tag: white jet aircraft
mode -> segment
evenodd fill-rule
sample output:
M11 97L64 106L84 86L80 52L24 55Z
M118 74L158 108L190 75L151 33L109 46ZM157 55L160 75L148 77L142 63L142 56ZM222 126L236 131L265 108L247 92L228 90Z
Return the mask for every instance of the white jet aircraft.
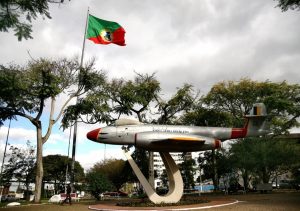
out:
M93 130L87 133L87 138L91 140L99 143L121 145L133 145L138 148L142 148L149 151L168 152L190 152L217 149L221 147L221 142L227 140L255 136L261 136L269 133L266 120L267 115L265 105L262 103L254 104L250 114L245 116L246 122L243 128L206 127L177 125L165 125L145 124L136 120L124 119L120 119L115 122L115 124Z

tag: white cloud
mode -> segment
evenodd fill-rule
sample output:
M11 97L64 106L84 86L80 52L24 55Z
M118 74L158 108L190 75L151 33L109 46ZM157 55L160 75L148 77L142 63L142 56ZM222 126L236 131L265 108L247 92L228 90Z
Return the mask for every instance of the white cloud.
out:
M27 140L31 141L35 141L36 139L36 131L31 129L19 128L10 128L9 137L9 141L15 143L22 143L22 142L26 143ZM6 126L2 126L0 132L0 141L2 142L6 140L8 129Z
M90 169L96 163L104 160L105 159L109 159L113 158L117 159L121 159L125 160L126 158L122 150L121 151L121 146L117 146L119 147L107 147L106 149L92 150L87 154L78 154L77 153L76 158L84 168L86 170Z

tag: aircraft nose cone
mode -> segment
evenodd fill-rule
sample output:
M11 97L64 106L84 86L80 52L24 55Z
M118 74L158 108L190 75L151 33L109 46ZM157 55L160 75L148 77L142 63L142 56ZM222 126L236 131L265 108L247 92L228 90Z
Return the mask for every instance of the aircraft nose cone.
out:
M87 138L94 141L97 141L98 139L101 128L100 128L93 130L87 133Z

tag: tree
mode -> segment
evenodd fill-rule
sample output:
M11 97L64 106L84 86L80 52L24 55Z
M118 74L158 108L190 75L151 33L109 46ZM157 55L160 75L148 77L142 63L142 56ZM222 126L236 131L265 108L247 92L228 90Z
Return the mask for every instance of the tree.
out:
M165 187L163 188L167 187L168 183L167 177L168 178L167 172L164 168L162 172L163 173L159 176L159 180L160 179L162 183L162 187Z
M272 118L271 131L276 134L288 133L288 129L299 126L298 117L300 117L300 84L289 84L284 81L279 83L275 83L267 81L263 82L252 81L248 79L243 79L237 82L231 81L218 83L212 87L209 93L205 96L204 101L208 107L221 112L227 112L232 115L234 121L233 123L235 127L244 125L244 115L248 114L254 103L262 102L266 105L268 113Z
M184 187L185 189L189 189L194 188L195 185L194 180L195 169L194 168L195 164L195 160L192 158L191 153L182 153L183 162L180 164L179 165L180 170L183 177L184 183Z
M133 81L131 80L126 81L123 79L115 79L110 82L102 82L103 86L99 87L93 92L88 94L75 105L69 106L65 113L62 121L64 127L68 127L69 124L77 119L88 124L94 124L98 122L104 122L108 124L120 118L121 115L129 115L136 114L140 122L146 122L145 113L149 109L149 105L154 99L160 89L159 82L155 79L154 75L147 75L137 74Z
M236 169L236 171L240 170L243 180L245 189L249 188L249 182L252 171L253 172L256 165L259 160L255 158L252 152L255 150L253 144L249 138L247 138L240 141L238 140L232 144L231 145L230 152L230 156L229 160L232 165L233 169Z
M149 105L157 96L160 90L160 84L155 78L154 74L150 75L146 74L145 75L141 74L137 74L133 81L132 80L126 81L122 79L117 80L113 80L109 85L111 100L114 102L115 106L113 106L113 111L120 116L122 114L129 115L136 114L140 122L145 122L145 112L149 109Z
M231 114L227 112L223 112L222 110L216 110L213 108L209 108L204 102L204 96L193 105L192 109L185 113L180 117L180 123L185 125L204 126L212 126L225 127L232 126L233 122L234 122L233 118ZM204 154L204 158L200 155L198 159L199 164L200 168L204 170L204 178L208 179L211 178L216 188L218 187L220 177L229 171L228 170L227 157L223 156L221 160L218 158L222 155L218 151L213 150L208 153L208 152Z
M232 172L229 160L227 155L225 152L215 151L206 151L202 154L204 155L199 154L198 161L199 164L204 173L203 178L204 179L212 179L216 190L217 188L218 190L219 182L220 178L226 174Z
M10 153L8 162L4 167L4 171L1 178L2 182L7 183L11 183L9 182L13 179L17 179L19 183L24 183L26 190L27 196L26 194L26 199L29 200L29 187L30 183L34 181L34 179L36 167L35 151L34 146L30 145L30 141L27 141L27 148L25 149L12 146L10 148L11 153Z
M181 116L179 122L185 125L204 126L227 127L233 125L233 122L232 115L227 112L218 111L213 109L214 108L208 108L200 102L198 102L191 111L189 111Z
M16 35L20 42L24 37L25 39L32 38L31 34L32 32L32 24L31 26L32 19L36 19L40 15L45 16L43 17L51 18L49 11L49 3L63 3L64 0L38 0L40 1L24 0L20 1L16 0L1 0L0 5L0 31L6 32L10 29L14 29Z
M203 99L205 106L217 112L225 112L231 115L232 122L235 127L243 126L243 119L244 115L248 114L254 103L259 102L265 103L269 114L272 118L271 131L276 134L288 133L288 129L299 125L298 118L300 115L300 86L297 84L289 84L284 81L280 83L273 83L269 81L262 82L252 81L248 79L242 79L238 82L232 81L222 82L215 84L207 95ZM244 170L242 167L243 176L245 184L247 187L248 167L245 163ZM237 164L239 166L243 165L242 162L244 154L241 159ZM248 165L251 165L251 156L245 161L249 161Z
M107 177L100 172L94 171L90 171L92 172L88 172L86 176L86 180L88 184L88 189L94 197L98 200L100 200L100 194L106 191L108 191L112 189L113 187L112 183L107 179Z
M188 84L184 84L183 87L179 88L178 89L176 93L168 100L164 100L160 97L156 97L159 118L156 122L160 124L171 124L173 123L171 122L176 120L176 115L177 115L181 112L185 111L189 111L193 106L198 97L198 93L194 95L192 87L192 85Z
M97 162L90 170L90 172L98 172L105 176L114 186L118 191L127 180L126 175L124 175L125 161L120 159L109 159L99 162Z
M149 154L145 153L145 150L144 150L137 148L136 148L132 154L132 158L134 159L136 163L139 167L141 171L147 179L148 177L149 179ZM129 175L129 179L130 177L132 181L136 181L137 177L134 175L132 170L130 171L131 175Z
M293 10L298 9L299 11L300 7L300 0L278 0L278 4L277 7L280 7L282 11L283 12L287 11L289 9Z
M298 163L299 157L299 146L293 142L284 140L276 140L269 138L263 137L265 138L248 138L237 142L233 144L230 150L231 154L231 161L234 167L240 170L242 174L244 181L245 187L248 187L248 181L250 175L257 177L256 181L264 183L269 183L273 177L274 180L278 174L285 173L292 170L294 165Z
M51 182L54 181L54 183L55 193L57 190L57 183L60 184L64 184L66 181L66 168L71 169L71 165L72 159L67 157L67 156L60 155L56 154L58 155L50 155L43 157L44 175L44 176L43 180ZM78 161L75 161L74 174L75 182L81 182L83 181L85 176L84 174L84 170L83 168Z
M17 65L10 65L7 67L0 64L0 124L7 119L21 117L29 120L36 129L37 139L37 168L35 192L35 201L40 202L42 180L43 176L42 151L43 144L49 139L54 124L58 123L62 115L64 110L72 99L83 94L85 94L95 89L95 87L101 87L105 78L103 73L97 71L93 68L94 62L92 61L84 67L80 67L79 63L75 59L71 60L63 59L52 61L45 59L38 59L40 60L29 61L28 64L22 67ZM41 120L42 115L46 112L45 107L46 102L50 103L49 121L46 128ZM61 95L66 95L59 109L55 111L56 99ZM78 89L74 89L74 85L78 85Z

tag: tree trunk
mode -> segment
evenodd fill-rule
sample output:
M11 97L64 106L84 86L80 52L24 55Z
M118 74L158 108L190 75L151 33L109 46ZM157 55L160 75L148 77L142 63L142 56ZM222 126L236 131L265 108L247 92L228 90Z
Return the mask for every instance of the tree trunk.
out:
M270 177L270 175L269 175L266 167L264 167L262 171L262 177L263 183L269 183Z
M213 170L213 178L214 188L215 192L217 190L219 190L219 183L218 176L217 167L216 154L214 149L212 150L212 154Z
M37 133L37 151L36 162L37 168L35 184L35 202L38 203L40 202L41 198L41 193L43 174L43 169L42 154L43 150L42 131L41 123L40 121L37 127L36 125Z
M25 200L28 201L30 200L29 187L30 184L27 180L26 182L26 189Z
M245 190L246 188L247 190L249 185L248 180L248 171L246 168L243 174L242 172L242 176Z
M155 188L154 179L155 179L154 176L154 167L153 165L154 161L153 152L149 151L149 183L152 187L153 189Z

